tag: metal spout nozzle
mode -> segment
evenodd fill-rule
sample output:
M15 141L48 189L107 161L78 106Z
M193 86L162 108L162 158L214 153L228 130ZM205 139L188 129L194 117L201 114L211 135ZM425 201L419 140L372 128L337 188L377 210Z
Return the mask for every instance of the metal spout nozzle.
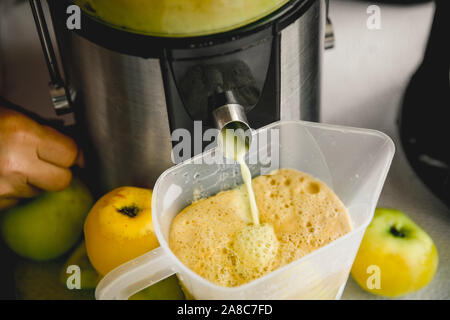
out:
M216 127L219 131L223 131L225 129L242 129L246 132L251 129L248 123L244 108L241 104L238 103L232 91L224 91L214 94L210 102L212 110L212 116Z
M217 109L213 111L213 116L215 123L216 128L220 131L227 129L243 129L245 132L252 129L250 127L248 124L247 118L245 114L244 109L241 105L237 104L229 104L222 106Z
M237 148L243 147L246 154L249 151L252 139L251 129L248 123L244 107L237 102L232 91L224 91L218 90L210 99L210 106L212 109L212 116L216 127L219 131L219 145L221 145L225 156L233 158L236 160L239 155L239 151L234 149ZM237 141L233 139L237 139L241 143L235 142L232 143L232 154L227 151L230 146L225 145L230 142L230 137L232 137L232 141Z

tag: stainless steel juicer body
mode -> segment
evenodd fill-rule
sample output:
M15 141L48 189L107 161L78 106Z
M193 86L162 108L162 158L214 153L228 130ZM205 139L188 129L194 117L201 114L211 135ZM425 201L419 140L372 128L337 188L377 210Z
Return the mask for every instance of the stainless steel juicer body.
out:
M66 80L78 95L72 106L78 123L82 128L85 135L88 162L96 164L92 172L98 176L100 190L105 191L124 185L151 187L162 172L173 164L171 157L172 146L171 133L178 128L185 128L193 133L195 120L203 120L203 129L212 126L206 106L197 108L196 101L200 107L207 97L188 97L190 85L196 81L195 71L198 66L213 65L216 71L220 68L242 70L242 66L237 62L243 53L248 64L256 63L252 70L255 81L257 101L248 103L245 108L251 126L259 127L278 120L319 120L321 64L326 16L325 0L308 0L292 1L263 22L223 34L204 37L176 39L158 39L129 33L111 28L85 16L80 31L70 31L65 28L65 20L60 17L64 12L64 0L48 0L66 75ZM194 75L192 80L183 77L190 72ZM227 86L221 78L217 87ZM243 85L239 84L231 89L239 91ZM210 71L201 70L203 77ZM267 64L267 70L258 66ZM244 95L251 91L246 87Z

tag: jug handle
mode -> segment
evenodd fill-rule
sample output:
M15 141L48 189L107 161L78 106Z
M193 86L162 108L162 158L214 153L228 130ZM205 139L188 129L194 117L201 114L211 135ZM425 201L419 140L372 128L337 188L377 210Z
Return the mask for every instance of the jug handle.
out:
M97 300L125 300L134 294L172 275L176 273L173 267L173 262L164 248L159 247L151 251L118 267L110 272L101 280L96 289L95 295Z

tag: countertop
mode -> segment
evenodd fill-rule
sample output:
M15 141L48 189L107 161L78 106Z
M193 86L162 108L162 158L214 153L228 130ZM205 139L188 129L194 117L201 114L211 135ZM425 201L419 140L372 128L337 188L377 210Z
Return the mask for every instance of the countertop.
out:
M450 299L450 210L431 193L417 177L407 162L398 137L396 122L397 115L407 84L421 62L432 22L434 11L433 3L405 6L378 4L381 10L381 30L370 30L366 27L367 7L374 3L355 1L343 1L331 0L330 14L334 27L337 47L325 53L323 76L323 97L322 122L375 129L386 132L396 142L397 151L379 201L379 206L396 208L405 212L433 238L439 253L440 263L436 276L429 286L418 292L405 297L409 299ZM350 278L343 294L343 299L373 299L377 296L363 292L355 282Z
M396 119L403 95L409 80L421 61L435 10L433 3L404 6L377 4L381 10L381 30L369 30L365 24L369 15L366 11L371 2L342 0L330 0L330 16L333 23L336 40L336 47L324 53L323 77L322 122L381 130L392 137L397 146L397 152L379 202L379 206L396 208L405 212L423 228L427 231L434 240L439 252L440 264L433 282L426 288L416 293L405 297L409 299L450 299L450 210L434 196L417 177L408 164L402 150L397 134ZM31 110L36 111L48 118L55 117L51 107L47 89L48 75L40 49L29 8L26 2L15 6L0 23L0 29L3 46L3 59L6 67L2 93L4 97ZM366 293L350 278L343 294L343 299L376 299L376 296ZM14 0L4 0L5 5L11 5ZM72 121L70 117L65 117L68 122Z

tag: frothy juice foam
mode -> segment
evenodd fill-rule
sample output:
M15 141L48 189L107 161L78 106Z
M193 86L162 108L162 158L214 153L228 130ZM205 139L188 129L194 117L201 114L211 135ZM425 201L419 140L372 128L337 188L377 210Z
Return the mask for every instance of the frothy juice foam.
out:
M304 173L290 169L278 170L269 175L257 177L252 182L250 171L244 160L245 155L248 150L248 144L238 136L224 134L223 143L233 148L225 148L225 156L233 158L240 163L244 184L238 188L222 192L212 197L195 202L180 212L172 222L169 238L170 247L176 256L194 272L216 284L228 287L238 286L258 278L319 248L347 233L351 230L350 220L345 207L333 191L320 181Z

